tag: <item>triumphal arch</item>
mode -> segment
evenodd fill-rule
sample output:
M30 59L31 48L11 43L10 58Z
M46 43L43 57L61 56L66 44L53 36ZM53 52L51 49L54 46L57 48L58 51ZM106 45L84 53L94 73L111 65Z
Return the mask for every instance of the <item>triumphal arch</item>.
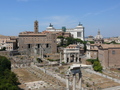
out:
M68 47L64 48L64 61L65 63L76 62L80 62L80 47L77 45L69 45Z

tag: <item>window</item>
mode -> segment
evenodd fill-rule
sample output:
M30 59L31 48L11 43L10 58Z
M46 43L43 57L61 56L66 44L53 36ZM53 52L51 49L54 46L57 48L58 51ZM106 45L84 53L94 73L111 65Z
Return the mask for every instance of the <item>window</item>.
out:
M49 46L49 44L46 44L46 48L50 47Z
M30 44L28 44L28 48L30 48Z
M112 50L112 54L115 54L115 50Z
M37 47L40 48L40 44L37 44Z
M77 37L81 37L81 32L77 32Z

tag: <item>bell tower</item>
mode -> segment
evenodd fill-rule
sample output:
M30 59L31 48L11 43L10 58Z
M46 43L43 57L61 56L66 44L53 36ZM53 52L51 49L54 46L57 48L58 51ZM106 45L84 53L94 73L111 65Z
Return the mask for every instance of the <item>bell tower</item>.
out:
M34 23L34 33L38 33L38 22L37 19Z

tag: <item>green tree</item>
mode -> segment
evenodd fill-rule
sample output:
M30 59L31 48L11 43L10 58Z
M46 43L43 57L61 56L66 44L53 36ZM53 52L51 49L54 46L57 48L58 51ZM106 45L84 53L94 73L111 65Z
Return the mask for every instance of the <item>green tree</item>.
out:
M91 62L92 65L93 63L93 67L94 71L102 72L102 68L103 69L100 62L99 61L98 57L97 59L88 59L85 61Z
M11 71L11 63L6 57L2 56L0 56L0 90L18 90L19 89L17 85L18 85L18 80L16 76L17 75L12 72Z
M102 67L99 61L97 60L98 61L94 61L93 66L94 70L100 72L102 72Z
M67 41L66 44L67 46L74 43L74 39L71 37L67 37L66 40Z
M6 57L2 56L0 56L0 71L4 71L5 69L9 69L10 71L11 67L11 63Z

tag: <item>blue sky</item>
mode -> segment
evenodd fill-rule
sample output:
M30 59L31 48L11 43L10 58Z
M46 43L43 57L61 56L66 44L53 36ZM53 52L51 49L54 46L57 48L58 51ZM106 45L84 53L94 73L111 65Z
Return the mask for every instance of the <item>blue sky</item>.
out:
M12 35L16 36L20 33L18 32L29 31L34 31L33 24L36 19L39 21L39 30L40 32L47 29L45 28L49 26L49 23L52 23L55 28L61 28L62 26L66 26L66 28L74 28L79 24L77 23L81 22L85 28L85 36L91 35L95 36L97 33L98 29L100 29L101 33L104 37L111 37L120 36L120 0L1 0L0 3L0 34L5 35Z

